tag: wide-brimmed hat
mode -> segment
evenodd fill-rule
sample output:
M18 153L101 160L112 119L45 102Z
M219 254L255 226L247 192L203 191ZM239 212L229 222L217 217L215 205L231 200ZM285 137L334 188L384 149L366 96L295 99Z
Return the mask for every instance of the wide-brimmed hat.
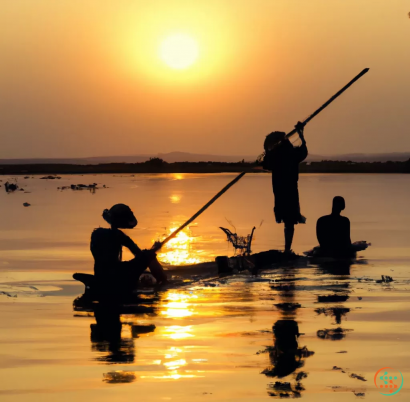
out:
M276 132L272 132L266 136L264 143L264 147L265 151L271 150L271 149L286 137L286 133L285 132L275 131Z
M116 204L109 209L104 210L102 215L105 220L110 224L118 228L127 229L131 229L135 227L138 223L131 209L127 205L123 204Z

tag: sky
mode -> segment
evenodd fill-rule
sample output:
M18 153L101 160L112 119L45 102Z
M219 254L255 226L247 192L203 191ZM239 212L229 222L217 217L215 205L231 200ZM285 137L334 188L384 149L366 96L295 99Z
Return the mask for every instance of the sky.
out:
M346 153L410 152L410 2L406 0L215 0L200 1L161 0L14 0L0 2L0 158L77 157L165 153L175 151L229 155L260 155L264 138L271 131L290 131L297 122L307 117L363 69L369 66L370 72L305 127L305 133L310 153L324 155ZM174 68L163 54L175 51L166 44L181 35L195 46L184 50L196 59L187 68Z

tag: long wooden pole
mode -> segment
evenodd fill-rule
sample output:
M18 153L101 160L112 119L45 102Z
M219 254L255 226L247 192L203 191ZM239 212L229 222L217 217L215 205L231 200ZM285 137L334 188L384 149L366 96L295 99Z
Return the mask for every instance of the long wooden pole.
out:
M305 125L309 122L323 110L337 98L359 79L369 71L369 68L366 68L363 70L353 79L345 86L333 96L325 103L311 115L302 123ZM294 129L285 136L289 137L294 134L298 130Z
M229 183L195 214L165 239L159 245L158 249L160 248L169 241L176 236L181 231L192 222L200 215L210 206L231 187L243 177L247 172L242 172L233 180ZM302 123L305 125L317 115L338 97L359 79L370 70L366 68L338 92L317 110ZM288 137L295 133L296 128L286 135Z
M165 239L161 242L161 247L166 243L173 238L181 231L192 222L200 215L210 206L221 196L231 187L243 177L246 173L247 172L242 172L233 180L229 183L219 192L206 204L196 213L182 225L171 234Z

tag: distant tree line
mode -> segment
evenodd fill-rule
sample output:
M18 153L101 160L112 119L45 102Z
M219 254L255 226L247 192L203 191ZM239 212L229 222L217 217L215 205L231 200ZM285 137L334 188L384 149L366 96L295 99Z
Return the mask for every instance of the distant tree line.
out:
M20 174L24 175L31 174L94 174L111 173L115 174L140 173L207 173L240 172L244 171L251 172L264 172L259 170L253 170L258 166L258 162L245 162L244 160L236 162L178 162L168 163L160 158L154 157L145 162L137 163L111 163L87 165L69 164L36 164L14 165L0 165L0 175ZM301 173L410 173L410 159L406 161L370 162L334 161L326 160L318 162L308 162L301 163L300 168Z
M336 161L326 160L318 162L302 163L300 169L301 173L410 173L410 159L406 161L369 162Z

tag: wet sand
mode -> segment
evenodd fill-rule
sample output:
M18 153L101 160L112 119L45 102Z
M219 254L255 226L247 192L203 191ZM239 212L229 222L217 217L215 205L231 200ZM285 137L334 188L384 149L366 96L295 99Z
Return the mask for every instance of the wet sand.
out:
M20 206L24 194L0 195L3 226L1 231L0 308L0 397L2 401L126 401L136 399L147 401L179 400L257 401L301 396L308 401L381 400L385 397L374 383L375 373L384 367L391 367L404 375L404 385L394 400L404 401L410 399L406 379L410 370L408 361L410 276L407 222L410 216L401 197L408 176L388 176L389 197L397 197L394 210L390 209L383 176L373 176L365 182L361 177L301 177L301 188L316 181L315 193L305 194L306 199L312 199L321 191L321 200L337 187L341 195L352 192L346 213L352 220L352 236L354 240L368 240L374 244L352 266L312 265L261 271L257 277L246 274L211 280L197 280L181 288L146 296L153 299L154 312L150 314L122 315L121 341L108 341L95 336L95 320L91 313L74 310L73 301L84 292L83 285L70 279L74 271L90 272L92 267L87 246L91 227L99 221L101 206L109 204L119 195L140 205L154 224L135 233L135 238L152 239L168 216L165 211L181 220L181 202L160 203L164 198L163 192L188 198L191 212L231 177L222 175L215 181L203 178L195 193L172 187L181 185L180 181L166 181L162 187L153 186L151 178L144 182L144 190L151 187L149 197L156 193L155 203L149 208L149 199L142 200L134 194L132 178L102 178L111 188L94 194L56 191L57 181L44 183L33 179L31 209ZM203 258L229 250L215 224L226 214L233 200L246 186L262 179L251 177L204 219L198 221L195 238L190 231L171 251L171 258ZM274 237L260 236L255 241L255 251L266 249L268 243L280 242L279 227L266 222L260 229ZM269 219L268 210L271 206L269 200L257 210L232 218L245 228L257 219ZM316 245L308 227L296 233L295 249L299 252ZM300 330L297 345L287 343L293 331L288 326L275 338L272 327L280 328L283 319ZM310 224L322 210L319 204L314 214L312 203L304 200ZM375 283L383 274L394 278L392 283ZM232 210L243 208L250 200L244 198ZM359 214L361 202L367 203L368 213ZM27 214L13 225L12 214ZM289 382L282 390L273 384L278 381ZM367 201L375 194L380 194L371 206ZM154 209L162 212L157 215L151 214ZM97 217L89 215L95 208ZM379 214L373 214L374 208L379 208Z

